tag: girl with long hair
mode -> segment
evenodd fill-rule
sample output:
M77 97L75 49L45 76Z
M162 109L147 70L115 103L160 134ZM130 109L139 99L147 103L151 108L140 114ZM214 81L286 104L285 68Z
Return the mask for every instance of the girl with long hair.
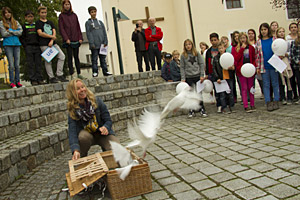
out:
M270 27L271 31L273 37L276 37L276 32L279 27L279 25L277 21L273 21L270 23Z
M249 41L249 45L250 43L255 49L255 45L257 40L256 31L253 29L249 29L247 32Z
M20 71L19 67L20 61L20 48L21 44L19 38L22 34L22 27L19 23L19 22L14 19L11 9L7 7L3 7L2 10L2 21L0 21L0 31L3 38L3 44L9 64L9 75L10 87L12 88L23 87L21 83L20 82Z
M74 57L77 74L77 77L83 79L81 75L80 65L79 54L79 48L83 40L82 33L80 27L80 26L77 15L73 12L72 7L70 0L63 0L62 3L62 10L60 15L59 16L59 29L63 39L64 44L63 45L67 50L68 60L69 74L72 76L74 72L73 63L73 57Z
M203 57L205 58L205 56L206 52L209 47L207 44L208 43L202 42L200 42L199 46L201 50L200 52Z
M104 151L112 149L108 141L113 141L120 142L114 135L114 131L112 129L112 121L108 110L105 104L100 98L96 98L94 94L89 90L81 79L76 78L76 79L71 80L67 86L66 92L67 100L67 107L69 114L68 120L69 142L71 150L73 155L72 159L75 160L81 157L87 156L89 150L92 145L97 144L102 147Z
M255 67L255 50L253 46L249 43L249 41L248 37L246 33L241 32L238 39L239 41L238 45L234 49L233 47L232 53L235 59L236 73L239 79L241 85L243 105L246 112L251 112L255 111L254 99L254 95L250 91L253 86L255 75L249 78L245 77L241 74L241 69L244 64L249 63L253 64ZM249 93L250 104L250 108L249 109L248 103L248 99L247 94Z
M193 43L190 39L186 39L184 42L183 47L183 53L181 54L180 63L180 67L181 81L183 81L187 83L191 86L195 86L198 81L203 82L204 80L204 68L205 64L203 58L199 52L196 49ZM200 109L200 113L203 117L207 117L207 114L204 105L203 101L200 102L201 107ZM191 110L188 116L192 118L195 114L195 110Z
M279 87L278 74L273 66L268 63L268 60L273 56L272 45L274 38L273 38L269 24L265 23L264 23L260 25L259 30L259 34L258 38L259 38L256 44L256 60L257 74L261 74L262 76L263 83L263 87L265 102L267 106L267 111L271 111L279 109ZM272 85L274 96L274 102L271 102L271 96L270 91L271 85Z
M293 71L293 75L291 79L291 85L293 92L293 101L297 104L299 103L299 99L300 91L299 86L297 91L297 85L296 81L297 79L296 75L299 70L297 67L296 62L295 64L292 58L290 61L290 64ZM298 31L299 23L297 24L296 22L292 22L289 26L289 29L290 33L286 36L286 40L288 43L289 47L291 47L291 43L296 39L297 39L298 35Z

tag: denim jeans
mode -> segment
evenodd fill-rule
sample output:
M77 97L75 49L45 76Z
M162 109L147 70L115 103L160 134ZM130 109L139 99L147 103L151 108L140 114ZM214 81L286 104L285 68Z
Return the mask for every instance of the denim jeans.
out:
M264 73L262 73L263 87L264 94L265 100L266 103L271 101L270 94L270 90L271 84L273 89L274 95L274 101L279 101L280 97L279 96L279 86L278 73L274 70L276 69L266 69L266 72Z
M93 73L98 73L98 55L100 60L100 65L102 69L102 73L105 74L108 72L107 68L106 59L106 55L103 55L99 54L100 49L91 49L92 56L91 60L92 58L92 69Z
M20 62L20 46L5 46L5 50L9 65L9 79L10 83L12 83L17 84L19 81L20 83L20 70L19 66Z
M232 79L226 79L227 82L230 89L230 93L225 92L217 93L216 94L216 98L219 98L219 106L221 106L223 110L224 109L228 106L230 107L234 107L234 97L233 92L234 84L234 80Z

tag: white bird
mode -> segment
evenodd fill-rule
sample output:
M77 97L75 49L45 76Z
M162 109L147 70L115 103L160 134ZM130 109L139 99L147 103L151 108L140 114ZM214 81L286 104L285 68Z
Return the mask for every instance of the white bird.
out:
M129 151L124 147L120 144L116 142L112 141L110 141L111 146L115 161L119 163L120 167L121 168L116 168L116 170L121 180L125 180L126 178L130 173L132 167L139 164L140 163L136 160L133 160Z
M133 147L138 146L142 147L143 151L142 154L144 159L146 155L146 150L148 146L155 142L156 137L157 133L160 128L162 121L160 118L160 113L156 112L151 112L145 109L142 113L138 121L128 122L128 131L129 137L133 140L126 146L130 148Z
M182 90L181 92L168 102L161 114L160 119L165 119L170 112L176 110L180 108L185 109L192 110L196 110L200 109L200 102L202 99L201 95L198 93L194 91L186 90Z
M110 143L112 150L114 158L117 163L119 163L120 167L125 167L132 163L132 158L129 151L124 147L120 144L116 142L112 141L110 141Z

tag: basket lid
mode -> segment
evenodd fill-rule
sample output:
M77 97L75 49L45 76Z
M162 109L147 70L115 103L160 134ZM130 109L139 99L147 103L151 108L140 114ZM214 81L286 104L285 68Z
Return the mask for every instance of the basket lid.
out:
M66 174L67 181L71 197L75 195L84 189L86 188L83 185L85 184L87 187L107 174L109 170L100 153L97 153L90 156L84 157L77 160L70 160L69 163L69 168L70 172Z

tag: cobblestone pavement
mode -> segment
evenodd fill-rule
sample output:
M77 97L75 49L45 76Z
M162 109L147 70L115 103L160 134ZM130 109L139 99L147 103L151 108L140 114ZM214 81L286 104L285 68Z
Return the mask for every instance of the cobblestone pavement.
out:
M261 100L257 100L257 113L245 113L241 105L236 106L236 112L231 114L217 114L215 106L207 104L209 117L203 118L197 116L188 120L186 115L168 119L159 134L155 144L150 147L146 158L150 166L153 188L153 192L131 199L147 199L151 200L162 199L217 199L226 200L245 199L268 200L279 199L300 200L300 105L290 105L273 112L267 112ZM68 170L68 161L71 157L70 151L47 162L21 177L1 194L0 199L95 199L102 197L98 191L83 195L70 198L67 192L62 192L61 189L66 187L65 174ZM123 145L128 142L124 134L121 138ZM97 151L98 147L93 147L93 152ZM105 199L110 199L107 191ZM135 149L139 155L140 149Z

